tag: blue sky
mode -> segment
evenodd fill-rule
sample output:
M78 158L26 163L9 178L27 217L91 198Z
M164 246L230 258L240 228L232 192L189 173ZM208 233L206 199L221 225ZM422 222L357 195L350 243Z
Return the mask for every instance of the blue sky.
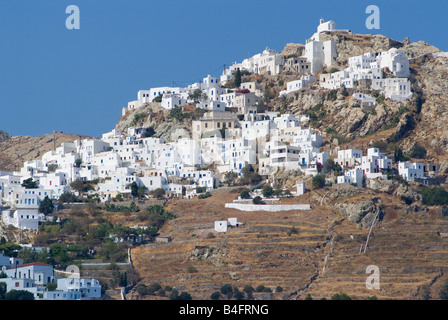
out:
M0 0L0 129L14 135L39 135L59 131L100 137L102 133L112 130L128 101L135 100L138 90L175 83L182 86L197 81L208 74L219 76L224 66L260 52L267 46L280 52L287 43L302 43L315 32L319 19L334 20L339 28L362 34L382 34L401 41L408 35L411 41L423 40L444 51L448 51L447 23L448 5L444 0L408 1L382 0L337 1L333 0L321 1L278 0L274 1L252 0L82 0ZM381 11L380 30L368 30L364 24L368 16L365 12L367 5L378 5ZM64 10L70 5L77 5L80 10L80 30L68 30L65 26L67 15Z

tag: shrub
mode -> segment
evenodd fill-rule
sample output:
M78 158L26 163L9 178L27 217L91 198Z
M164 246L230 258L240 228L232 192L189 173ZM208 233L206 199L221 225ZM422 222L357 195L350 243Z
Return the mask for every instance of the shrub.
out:
M448 300L448 280L447 280L439 291L439 298L443 300Z
M243 189L245 190L241 191L240 195L241 199L250 199L250 193L249 189Z
M422 146L416 143L412 148L409 155L413 158L422 159L424 159L425 158L427 153L425 148Z
M264 285L260 285L256 287L255 291L258 292L272 292L272 289L268 287L265 287Z
M423 204L428 205L447 205L448 203L448 193L444 188L440 187L425 187L423 186L419 188L419 192L422 196L422 200Z
M210 295L210 299L213 300L219 300L219 299L221 296L220 292L216 291L214 292Z
M314 176L312 180L312 185L313 189L317 189L322 188L325 186L325 176L323 174L319 174L315 176Z
M251 201L255 204L263 204L262 198L259 196L257 196Z
M197 268L193 266L189 266L187 269L188 272L190 273L194 273L198 272Z
M235 299L238 300L243 300L244 298L244 293L240 292L242 291L237 291L234 295Z
M334 73L339 71L339 69L335 67L334 67L330 69L330 73Z
M349 296L345 293L338 293L334 294L331 298L331 300L351 300L351 297Z
M262 193L264 197L271 197L273 194L273 188L269 185L267 185L263 188Z
M225 284L221 286L220 290L221 294L225 295L229 298L231 298L233 295L233 289L231 284Z
M293 234L298 234L299 232L294 226L292 227L288 230L287 235L290 236Z
M199 195L198 198L200 199L204 199L210 197L211 197L211 193L210 192L206 192L204 193Z

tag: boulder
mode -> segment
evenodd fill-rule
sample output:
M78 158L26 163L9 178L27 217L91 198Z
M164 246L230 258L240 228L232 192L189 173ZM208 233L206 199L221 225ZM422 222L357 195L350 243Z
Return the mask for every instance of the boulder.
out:
M379 220L385 215L383 209L375 204L374 200L368 200L357 203L336 203L334 206L335 211L340 214L348 218L349 221L356 223L359 227L366 228L370 227L377 213L379 213Z

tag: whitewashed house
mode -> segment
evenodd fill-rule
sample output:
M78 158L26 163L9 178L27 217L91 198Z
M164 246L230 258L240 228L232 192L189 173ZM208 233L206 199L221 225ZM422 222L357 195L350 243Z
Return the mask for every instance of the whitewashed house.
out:
M358 167L350 170L345 171L344 175L342 176L338 176L337 179L337 183L346 183L353 184L359 187L363 187L363 181L364 177L362 168Z
M412 97L411 84L409 80L405 78L389 78L385 80L385 97L395 101L404 101Z
M312 83L317 80L316 79L315 77L311 75L306 75L308 76L303 76L301 79L288 82L287 83L287 89L280 92L279 96L285 95L298 90L302 89L308 85Z
M164 94L162 98L161 105L161 107L165 109L170 110L176 107L182 107L188 104L186 99L185 99L179 94L172 93L170 94Z
M2 278L0 282L6 283L7 291L16 290L23 290L33 293L35 300L87 300L101 297L101 286L96 279L71 278L60 278L55 275L53 266L39 262L31 263L7 267L2 267L2 271L8 276L6 278ZM57 287L55 291L48 291L45 286L50 283L57 283Z
M98 280L94 279L78 278L74 277L67 278L57 279L57 290L64 292L72 293L77 295L77 299L84 300L97 299L101 297L101 285ZM53 292L49 292L48 295L53 295L52 298L57 300L58 296L53 296L59 292L57 291ZM47 296L48 299L52 296Z
M354 93L353 96L353 98L359 101L362 108L367 109L371 109L375 107L377 103L375 98L367 94L359 93Z
M362 160L363 154L362 150L354 149L347 149L345 150L339 150L338 152L338 156L335 160L334 163L339 164L342 168L349 167L353 167L361 164Z
M424 164L422 163L414 162L416 163L403 162L399 162L398 167L398 171L399 175L408 181L413 181L416 179L423 179L425 178L424 173Z
M39 222L44 219L44 215L38 212L40 201L41 203L39 196L35 194L26 194L21 197L16 205L10 210L6 210L2 211L2 220L5 225L10 225L16 228L23 229L38 230L39 226Z
M396 77L405 78L409 76L410 72L409 65L409 61L406 55L404 50L399 49L395 48L391 48L386 52L381 52L378 56L378 60L380 64L380 68L388 68Z

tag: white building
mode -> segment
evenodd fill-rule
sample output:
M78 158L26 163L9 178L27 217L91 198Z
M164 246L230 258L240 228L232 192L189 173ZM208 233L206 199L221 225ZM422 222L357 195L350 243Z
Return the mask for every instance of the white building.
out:
M60 278L55 275L53 266L38 262L31 263L14 266L7 268L3 266L2 271L6 273L7 277L0 280L6 284L7 288L7 292L13 290L25 290L31 292L34 296L36 300L86 300L101 297L101 286L96 279L68 278ZM49 283L57 283L57 287L55 291L48 291L45 286Z
M411 84L409 80L405 78L389 78L385 80L385 97L395 101L404 101L412 97Z
M409 65L409 61L405 54L405 50L395 49L397 48L392 48L386 52L382 52L378 55L378 59L380 68L387 68L397 77L405 78L409 76L410 72Z
M311 64L311 74L315 75L316 73L324 68L324 66L331 66L337 57L337 53L336 46L333 40L325 41L321 42L316 40L307 40L305 47L305 57Z
M101 297L101 286L98 280L94 279L88 279L73 277L67 278L57 279L57 289L65 292L72 293L78 297L80 297L76 299L84 300L97 299ZM59 292L58 291L48 294L54 294ZM53 299L57 299L57 296L53 296Z
M186 105L187 105L187 100L183 98L180 94L170 93L172 94L164 94L162 98L161 105L161 107L165 109L170 110L176 107L182 107Z
M413 181L416 179L424 179L424 167L423 163L419 163L399 162L398 167L398 171L399 175L408 181Z
M44 219L44 215L38 212L39 206L41 201L38 195L33 193L34 194L29 194L27 190L26 193L20 197L17 204L10 210L6 210L2 211L2 220L5 225L10 225L17 228L24 229L38 230L39 226L39 222Z
M301 79L288 82L287 83L287 89L280 92L280 96L302 89L317 80L314 76L309 75L307 76L303 76Z
M369 95L361 93L354 93L353 96L353 98L359 101L360 101L361 107L366 109L370 109L375 107L376 105L376 99L373 97Z
M344 150L339 150L338 152L338 156L335 160L335 163L340 165L342 168L349 167L353 167L361 164L362 162L362 158L363 154L362 150L352 149L348 149Z
M310 39L310 40L315 41L320 41L320 33L325 32L350 32L350 30L338 30L336 27L336 23L332 20L325 22L324 19L320 19L319 24L317 28L317 32L313 34L313 35Z
M338 176L337 179L337 183L346 183L353 184L359 187L363 187L363 181L364 177L362 169L358 167L358 168L353 169L346 171L344 175L342 176Z

